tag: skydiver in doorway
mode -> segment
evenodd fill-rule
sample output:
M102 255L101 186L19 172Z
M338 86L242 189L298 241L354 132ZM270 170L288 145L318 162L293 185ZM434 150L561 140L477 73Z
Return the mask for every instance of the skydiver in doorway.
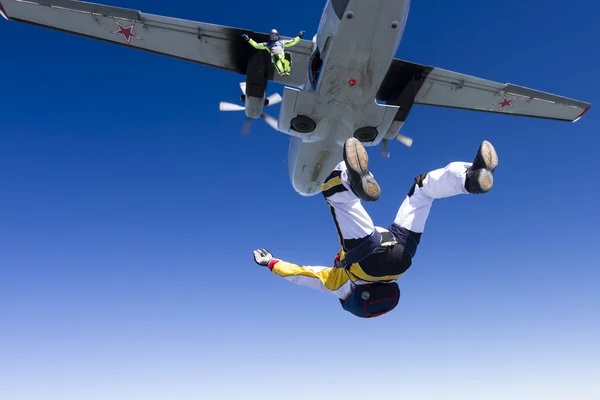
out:
M339 238L341 247L335 259L333 267L315 266L302 266L276 258L266 249L255 250L253 254L256 263L269 269L272 273L296 284L311 287L320 291L332 294L338 298L343 309L358 317L365 318L377 317L394 309L399 302L400 292L397 281L411 266L434 200L466 194L482 194L491 190L493 183L493 174L498 164L498 156L492 144L486 140L481 143L473 162L452 162L444 167L417 176L405 197L393 222L387 229L376 227L360 201L376 201L380 195L380 187L368 168L368 156L362 144L356 138L350 138L345 141L343 152L343 161L336 166L322 186L322 194L329 206Z
M296 45L300 40L303 37L304 31L299 32L298 36L293 39L287 40L280 40L280 39L277 29L272 29L269 36L269 41L258 43L252 39L246 34L241 35L253 48L260 50L266 50L270 52L272 62L280 76L289 76L291 71L290 61L286 59L284 49Z

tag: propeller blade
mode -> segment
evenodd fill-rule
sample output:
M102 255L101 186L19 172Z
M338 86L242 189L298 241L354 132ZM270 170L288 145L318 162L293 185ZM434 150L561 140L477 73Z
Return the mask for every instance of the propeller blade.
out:
M413 142L413 139L403 135L399 134L398 133L395 137L395 139L399 141L408 147L411 147Z
M388 141L387 139L383 139L381 143L381 155L385 158L389 158L390 156L390 154L388 150Z
M277 120L273 117L267 114L263 113L262 112L261 117L267 124L273 128L273 129L278 130L278 120Z
M243 136L247 136L250 134L250 130L252 125L252 118L247 118L242 128L241 133Z
M239 85L241 90L244 95L246 95L246 83L244 80L242 83L241 81Z
M220 102L219 106L219 110L222 111L240 111L245 109L245 107L236 104L225 102Z
M282 97L277 93L273 93L275 94L270 95L267 99L269 103L269 106L280 103L282 101Z

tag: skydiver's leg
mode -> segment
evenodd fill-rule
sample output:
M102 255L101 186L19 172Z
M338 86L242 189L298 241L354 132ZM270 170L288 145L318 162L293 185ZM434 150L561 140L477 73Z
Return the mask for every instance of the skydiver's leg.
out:
M291 71L291 65L288 59L286 57L285 59L285 54L282 58L282 60L284 67L284 71L289 74Z
M278 74L282 75L285 71L285 67L282 61L283 57L283 55L281 54L275 54L274 57L275 63L274 63L277 70Z
M358 140L352 138L347 140L344 149L344 160L335 167L322 186L322 193L330 208L339 237L341 246L347 251L355 247L373 232L375 228L372 220L361 203L361 198L368 201L375 201L379 196L379 187L373 176L368 172L366 152Z
M276 64L277 70L280 75L284 73L285 72L285 68L283 63L281 59L279 59Z
M473 163L463 162L453 162L444 167L417 176L400 208L393 223L411 232L418 242L423 231L434 200L464 194L480 194L491 190L493 183L493 173L498 163L498 156L491 143L483 140Z
M329 206L340 241L340 245L346 251L354 247L360 243L362 239L369 236L374 231L374 225L372 219L362 205L360 200L351 190L348 182L347 169L344 162L340 162L334 169L328 177L322 187L322 193L326 200Z

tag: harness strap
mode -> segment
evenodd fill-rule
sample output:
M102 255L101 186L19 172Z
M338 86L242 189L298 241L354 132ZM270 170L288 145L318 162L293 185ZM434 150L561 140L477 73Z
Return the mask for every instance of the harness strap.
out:
M388 231L383 231L382 233L381 231L382 238L382 242L379 246L384 247L392 246L398 244L398 243L394 236Z
M418 244L416 240L410 233L407 229L394 223L387 229L393 236L399 244L403 245L406 250L410 253L412 259L414 258L417 248Z
M375 228L372 233L360 244L356 247L346 253L344 259L336 262L336 268L347 268L352 264L360 262L371 254L379 247L382 242L382 236L380 232Z

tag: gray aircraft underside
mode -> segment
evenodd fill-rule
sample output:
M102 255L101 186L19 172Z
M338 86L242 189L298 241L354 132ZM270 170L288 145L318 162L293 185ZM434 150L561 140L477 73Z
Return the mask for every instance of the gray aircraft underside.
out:
M302 40L296 45L287 49L293 65L290 76L280 76L274 71L268 52L253 49L241 36L245 33L258 42L268 41L268 34L237 28L148 14L139 11L71 0L0 0L0 14L7 19L59 30L180 59L245 75L243 109L249 119L264 117L270 125L291 137L288 159L290 182L300 195L311 196L320 192L322 183L341 158L343 141L350 136L358 137L366 146L382 145L383 153L387 154L387 140L396 139L411 145L399 132L414 104L426 105L575 122L591 107L588 103L509 84L503 84L438 68L421 65L394 58L404 31L411 0L328 0L323 11L317 33L312 40ZM262 108L270 102L265 100L268 81L284 84L278 120L267 120Z

